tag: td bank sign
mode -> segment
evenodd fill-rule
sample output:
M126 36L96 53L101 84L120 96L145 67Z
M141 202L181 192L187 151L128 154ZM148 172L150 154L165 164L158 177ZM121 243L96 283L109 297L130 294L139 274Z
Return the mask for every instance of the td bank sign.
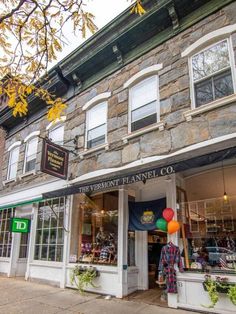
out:
M30 219L20 218L12 218L11 221L10 231L12 232L19 233L26 233L30 232Z

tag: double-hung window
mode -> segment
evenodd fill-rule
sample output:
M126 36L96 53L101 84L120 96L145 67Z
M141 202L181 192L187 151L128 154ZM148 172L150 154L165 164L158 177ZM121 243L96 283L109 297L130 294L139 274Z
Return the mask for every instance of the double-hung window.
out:
M196 54L191 58L194 94L194 98L195 108L206 104L223 97L230 95L234 93L234 87L232 75L232 61L230 55L229 41L230 40L226 39L211 46Z
M60 124L58 124L53 127L54 128L49 129L49 139L54 143L59 145L63 145L64 143L64 125Z
M20 146L18 146L9 151L10 152L8 166L7 180L11 180L16 178L17 172L17 168L19 156Z
M25 173L31 171L35 169L36 161L37 152L38 138L36 137L28 141L26 147L25 162L25 166L24 171Z
M131 124L130 131L135 131L152 124L156 123L158 119L157 115L158 87L158 78L156 75L147 78L130 88L130 118Z
M86 148L89 149L102 144L106 143L107 127L107 102L102 102L88 110L87 113L87 144Z

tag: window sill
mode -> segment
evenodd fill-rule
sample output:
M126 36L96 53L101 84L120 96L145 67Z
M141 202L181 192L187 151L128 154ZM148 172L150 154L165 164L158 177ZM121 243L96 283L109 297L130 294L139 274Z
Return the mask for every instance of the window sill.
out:
M79 156L82 160L83 158L83 157L91 153L96 152L100 150L104 150L102 149L108 150L109 148L109 144L107 143L100 145L96 147L89 149L85 149L83 152L79 153Z
M128 140L144 134L150 132L154 130L159 129L159 131L163 131L164 129L164 127L165 123L163 122L158 122L153 125L137 131L133 132L126 136L122 138L123 142L126 143L128 142Z
M193 109L187 111L183 113L184 117L185 117L186 121L191 121L193 116L198 115L205 112L215 109L220 107L231 103L235 101L236 101L236 94L232 94L232 95L216 100L208 104L200 106L200 107Z
M20 177L18 178L23 179L24 177L33 176L36 174L36 171L34 170L27 172L21 175L18 176Z
M3 184L3 186L5 186L11 183L16 182L16 178L12 179L6 180L2 182Z

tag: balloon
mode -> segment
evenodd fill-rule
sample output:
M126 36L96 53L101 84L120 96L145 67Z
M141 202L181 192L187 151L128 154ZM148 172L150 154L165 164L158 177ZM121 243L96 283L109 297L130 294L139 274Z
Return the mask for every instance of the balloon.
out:
M178 221L175 221L173 220L169 222L168 225L168 233L171 234L175 233L176 232L180 229L180 225Z
M172 208L168 208L164 209L164 210L162 214L163 218L168 222L170 222L174 216L174 212Z
M162 219L164 218L160 218L159 219L158 218L156 222L156 226L159 230L166 231L167 231L167 224L166 220Z

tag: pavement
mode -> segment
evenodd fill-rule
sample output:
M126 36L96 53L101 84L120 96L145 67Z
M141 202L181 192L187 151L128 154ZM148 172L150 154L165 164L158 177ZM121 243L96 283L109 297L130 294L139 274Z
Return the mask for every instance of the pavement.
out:
M24 281L23 279L0 277L0 314L18 314L22 313L27 314L50 314L54 313L69 314L131 314L135 313L140 314L192 314L197 313L188 311L171 309L152 305L149 305L139 301L129 301L113 298L106 300L105 297L97 294L87 293L80 295L77 290L67 289L62 289L33 282Z

